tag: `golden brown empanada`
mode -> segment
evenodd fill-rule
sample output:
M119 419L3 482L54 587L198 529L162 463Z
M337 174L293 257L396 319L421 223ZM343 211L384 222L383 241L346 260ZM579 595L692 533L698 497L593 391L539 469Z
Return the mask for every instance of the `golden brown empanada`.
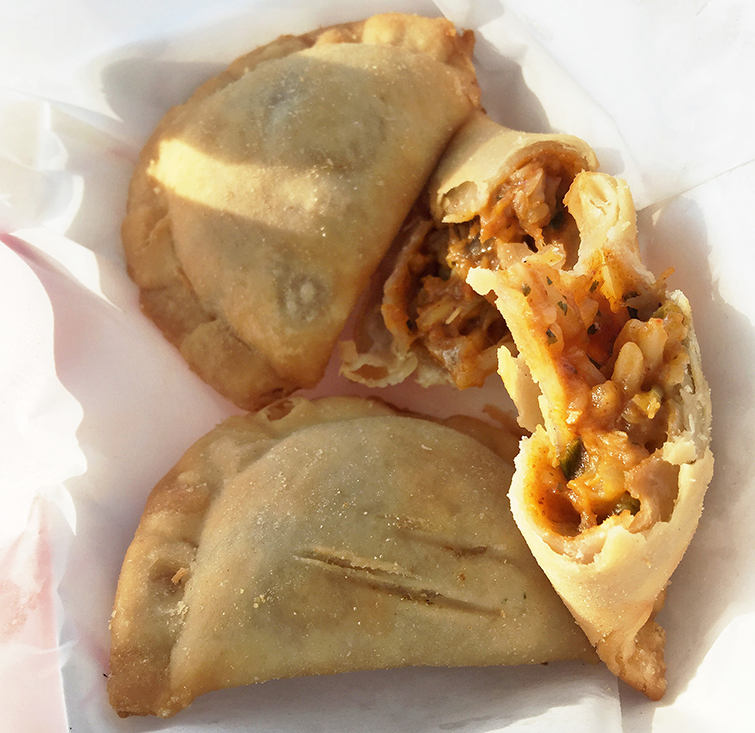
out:
M120 714L172 715L204 692L277 678L415 665L503 665L591 657L593 650L529 552L511 517L506 494L513 467L505 456L517 447L508 433L469 418L439 422L400 413L381 402L336 396L311 402L293 396L245 417L232 417L196 443L153 490L121 571L111 625L112 645L108 685L111 703Z
M385 253L451 137L479 103L479 91L471 61L473 34L458 35L448 20L389 14L296 37L286 36L235 61L223 74L207 82L184 104L169 111L145 146L131 184L127 214L122 230L129 271L140 288L142 307L202 378L242 408L255 409L298 388L314 386L320 380L334 344L362 289Z
M577 173L597 167L596 157L587 144L574 136L530 134L504 128L479 111L462 127L443 156L428 185L424 210L419 205L405 224L397 240L382 292L370 301L357 324L353 340L341 345L343 375L374 387L398 383L411 375L422 385L451 382L461 389L482 385L487 376L495 372L499 345L510 341L507 327L498 310L464 281L470 266L503 267L545 247L574 257L579 239L574 223L563 204L563 198Z
M533 402L539 402L542 423L522 444L510 493L513 515L532 552L611 671L655 700L665 691L664 630L652 619L663 603L665 587L695 532L713 465L710 442L711 407L689 305L681 291L667 292L664 276L657 280L641 263L632 199L626 184L607 175L584 172L577 177L565 199L581 235L578 261L572 267L546 250L498 272L472 269L467 280L481 294L495 293L496 304L510 328L519 353L515 360L506 349L501 349L501 375L515 400L534 420Z

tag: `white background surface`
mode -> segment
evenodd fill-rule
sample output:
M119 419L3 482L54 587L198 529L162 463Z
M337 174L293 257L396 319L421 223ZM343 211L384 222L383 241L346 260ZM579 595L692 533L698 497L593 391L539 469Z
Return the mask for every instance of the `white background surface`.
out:
M751 725L751 659L755 656L754 435L755 415L755 245L752 222L755 197L755 7L745 0L643 2L454 0L391 2L135 0L28 0L4 5L0 18L0 516L0 729L16 732L199 731L545 731L653 732L747 730ZM187 447L234 410L189 372L182 360L138 310L136 289L125 274L118 232L131 170L145 138L166 109L238 55L285 32L300 33L322 24L357 19L385 10L439 14L477 31L476 62L490 116L515 128L576 133L596 148L604 171L627 178L636 199L643 247L655 273L673 265L672 286L684 289L691 301L713 396L716 471L699 531L673 579L660 621L667 630L668 693L661 703L650 703L600 668L574 664L499 670L400 670L278 682L206 695L172 721L116 718L105 701L109 617L118 569L150 489ZM448 413L502 399L497 385L463 394L415 389L391 393L406 404ZM331 376L318 391L353 390Z

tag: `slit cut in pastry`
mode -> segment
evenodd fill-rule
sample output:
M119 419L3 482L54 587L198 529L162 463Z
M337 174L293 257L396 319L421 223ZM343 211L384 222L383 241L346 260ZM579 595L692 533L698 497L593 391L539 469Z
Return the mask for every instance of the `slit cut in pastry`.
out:
M611 671L655 700L665 693L664 630L652 619L663 603L665 587L695 532L713 465L710 443L711 406L688 301L680 291L668 292L664 276L657 280L641 263L632 198L625 183L604 174L586 172L577 176L565 200L582 238L576 263L568 267L561 252L549 247L499 271L472 269L467 280L480 294L492 294L511 331L519 356L501 348L501 375L533 436L523 439L510 492L513 516L535 557Z
M398 383L411 376L422 385L450 382L460 389L480 385L496 371L498 347L511 341L507 326L495 306L465 283L470 267L502 268L542 248L557 249L569 260L575 259L579 233L562 200L578 172L597 168L596 156L586 143L574 136L530 134L503 128L478 111L455 136L429 182L424 201L415 208L398 237L379 292L369 300L355 328L354 340L341 344L342 373L350 379L373 387Z
M201 86L186 103L170 110L145 146L132 180L122 233L129 272L139 286L142 310L151 317L199 376L240 407L253 410L301 387L312 387L320 380L339 334L358 297L384 255L454 132L479 104L479 90L471 61L473 33L458 35L449 20L387 14L298 36L285 36L235 61L225 72Z
M108 685L111 704L120 715L145 714L171 716L204 692L272 679L390 667L524 664L566 659L594 660L593 649L535 562L511 518L507 494L518 437L468 417L437 421L400 413L382 402L341 396L311 401L292 396L252 415L232 417L196 443L153 490L121 571L111 624L112 644Z

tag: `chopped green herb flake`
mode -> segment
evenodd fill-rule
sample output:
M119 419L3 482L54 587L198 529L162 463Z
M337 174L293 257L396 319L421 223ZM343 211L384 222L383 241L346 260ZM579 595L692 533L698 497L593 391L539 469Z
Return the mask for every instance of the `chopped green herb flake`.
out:
M558 303L557 304L564 314L566 314L568 310L568 307L565 301L558 301Z
M630 512L634 516L640 511L640 500L625 492L619 500L616 505L613 513L617 515L622 513L625 510Z
M528 284L524 283L522 287L522 293L523 293L525 297L529 295L531 291L531 287Z
M581 474L584 470L585 449L582 440L579 436L570 441L559 460L560 467L563 474L567 481L571 480Z
M550 277L546 277L546 280L548 285L552 285L553 282Z
M598 281L593 281L590 287L590 292L592 292L597 288L599 284Z
M554 344L557 340L556 336L555 335L551 330L551 329L546 330L546 335L548 340L548 344L550 345Z

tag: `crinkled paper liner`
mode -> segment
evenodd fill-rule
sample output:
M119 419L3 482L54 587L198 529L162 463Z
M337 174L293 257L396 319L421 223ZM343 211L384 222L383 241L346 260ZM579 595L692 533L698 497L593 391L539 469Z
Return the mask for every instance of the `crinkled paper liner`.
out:
M752 424L755 416L755 310L750 285L755 256L749 219L755 192L753 10L746 2L602 3L596 0L576 4L449 0L400 2L253 2L178 0L166 3L31 0L6 9L0 40L0 374L2 378L0 560L0 729L11 731L277 731L601 731L744 731L749 724L750 661L755 654L755 600ZM136 289L125 274L118 233L128 180L139 149L163 112L234 57L280 34L363 17L387 10L446 15L478 33L476 59L487 109L495 119L514 128L579 134L597 150L604 171L627 178L636 199L643 248L654 272L675 267L671 282L689 296L713 394L716 470L700 528L671 585L660 621L667 630L668 691L662 703L651 703L617 681L601 667L574 663L511 669L395 670L282 681L205 695L173 720L119 719L107 705L108 619L120 564L150 489L193 441L235 410L196 378L138 308ZM402 387L380 393L401 405L437 413L480 412L486 403L508 405L496 382L465 393ZM334 364L315 394L364 391L339 379Z

